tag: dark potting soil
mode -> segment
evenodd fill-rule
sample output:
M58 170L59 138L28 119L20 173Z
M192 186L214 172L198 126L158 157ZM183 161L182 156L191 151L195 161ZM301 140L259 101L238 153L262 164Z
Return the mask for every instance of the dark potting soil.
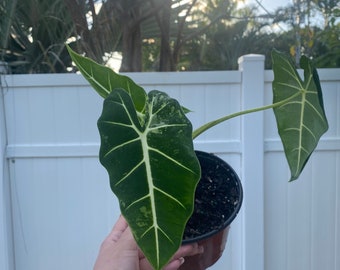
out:
M200 161L202 173L200 181L196 189L194 211L186 226L184 234L183 240L191 239L220 229L226 226L225 223L236 210L241 199L240 196L240 191L241 187L239 186L238 177L232 169L225 165L220 165L217 161L210 159L202 162L202 158L198 155Z

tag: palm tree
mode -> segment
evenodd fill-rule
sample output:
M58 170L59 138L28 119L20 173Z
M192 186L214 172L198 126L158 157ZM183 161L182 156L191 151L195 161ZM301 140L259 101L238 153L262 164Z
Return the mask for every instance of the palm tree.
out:
M0 5L0 10L2 39L0 44L1 60L8 62L13 73L35 73L58 72L66 72L71 63L65 48L65 42L68 37L72 36L73 28L73 24L66 7L61 0L52 1L46 0L20 0L22 1L3 0Z

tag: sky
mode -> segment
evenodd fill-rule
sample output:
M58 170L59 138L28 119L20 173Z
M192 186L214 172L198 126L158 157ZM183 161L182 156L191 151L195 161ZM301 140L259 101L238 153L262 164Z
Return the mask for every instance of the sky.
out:
M247 4L254 4L258 5L259 2L267 11L271 12L275 10L277 8L281 6L286 6L291 3L292 3L292 0L256 0L245 0L243 1ZM264 13L266 11L262 9ZM259 9L261 10L261 6Z
M236 0L238 1L242 1L246 4L253 4L258 6L261 13L270 13L274 11L279 7L285 7L290 4L291 4L295 1L293 0ZM317 25L323 26L324 21L322 16L318 16L316 14L313 18L312 16L312 22Z

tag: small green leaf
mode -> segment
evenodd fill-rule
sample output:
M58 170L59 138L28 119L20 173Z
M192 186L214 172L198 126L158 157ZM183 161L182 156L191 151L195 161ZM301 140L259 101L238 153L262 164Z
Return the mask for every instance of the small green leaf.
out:
M186 117L178 102L164 93L157 91L151 91L148 95L145 113L143 121L139 121L130 97L123 89L116 89L105 99L102 114L98 121L98 126L101 138L100 161L109 173L111 189L119 199L121 211L127 221L140 248L155 269L161 269L171 258L180 246L186 222L192 214L195 189L200 177L200 167L193 148L191 123Z
M143 112L145 108L146 97L146 93L144 89L135 83L133 80L126 76L117 74L111 69L105 66L98 64L92 60L86 57L80 55L75 52L68 46L66 46L73 61L79 70L97 92L100 95L104 98L108 96L111 91L117 88L121 88L127 91L130 95L133 101L135 107L138 112Z
M290 98L290 101L281 106L274 108L279 134L281 138L286 156L291 172L291 181L298 178L310 156L316 147L320 138L328 129L328 122L325 114L320 84L316 69L312 65L309 59L304 56L301 59L301 65L304 70L304 82L300 77L290 58L284 54L274 50L272 53L274 77L273 86L273 104Z

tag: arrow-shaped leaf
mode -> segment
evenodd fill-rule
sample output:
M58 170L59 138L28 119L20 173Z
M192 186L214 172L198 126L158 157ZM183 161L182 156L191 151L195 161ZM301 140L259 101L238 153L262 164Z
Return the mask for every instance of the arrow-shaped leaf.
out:
M291 172L291 181L298 178L310 156L316 147L320 138L328 129L328 122L325 114L320 84L316 69L312 65L309 59L304 56L301 59L301 66L304 70L304 82L300 77L295 68L290 58L279 52L274 50L272 53L274 77L273 86L273 104L278 103L288 99L290 101L279 107L274 107L274 111L280 136L283 144L285 153Z
M112 90L117 88L121 88L127 91L130 95L133 101L135 107L138 112L143 112L145 107L146 98L146 94L145 90L134 82L133 80L126 76L117 74L111 69L102 65L98 64L91 59L80 55L75 52L68 46L66 46L72 59L81 73L88 81L97 92L100 95L104 98L106 98Z
M139 122L130 96L123 89L114 89L105 100L102 114L98 121L98 126L101 138L100 161L109 173L111 189L115 193L119 200L122 213L129 224L139 246L155 269L161 269L169 260L181 244L184 227L192 212L195 189L200 177L200 167L193 148L192 137L192 127L177 101L158 91L149 92L143 121Z

